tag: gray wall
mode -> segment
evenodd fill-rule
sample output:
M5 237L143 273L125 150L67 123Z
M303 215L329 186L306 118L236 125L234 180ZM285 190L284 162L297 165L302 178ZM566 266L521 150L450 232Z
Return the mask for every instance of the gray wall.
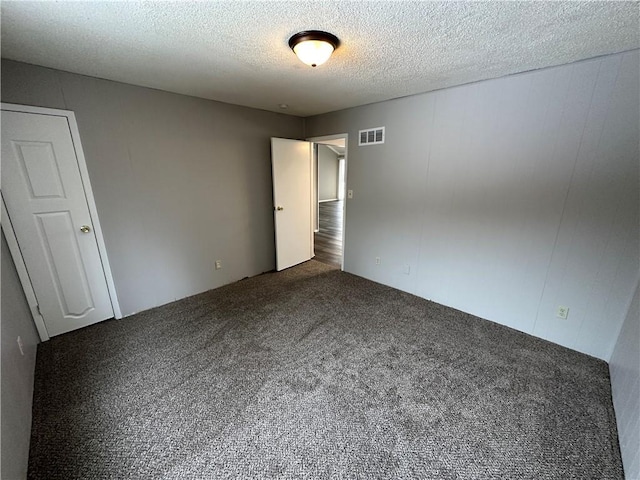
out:
M620 445L627 479L640 479L640 473L640 314L640 285L636 290L635 294L619 336L610 362L610 366L613 400L616 413Z
M337 154L328 147L326 145L318 144L318 160L319 164L318 168L319 186L319 201L330 200L336 200L338 197L338 172L339 162L337 156Z
M4 479L17 479L26 478L31 426L31 413L35 362L38 339L29 308L3 234L1 234L1 308L0 313L1 321L1 472L0 477ZM17 339L19 335L23 341L24 356L20 354Z
M639 268L638 224L639 133L639 66L637 50L630 52L307 118L305 135L309 137L349 132L348 188L354 190L354 198L347 201L346 217L345 270L552 341L608 361L634 291ZM357 147L358 130L386 125L386 144ZM570 307L568 320L555 318L558 305Z
M88 77L7 60L2 60L2 102L58 108L75 112L114 279L123 314L127 315L273 269L275 264L270 153L270 136L302 138L303 122L301 118L241 107ZM223 269L215 271L215 259L222 260Z

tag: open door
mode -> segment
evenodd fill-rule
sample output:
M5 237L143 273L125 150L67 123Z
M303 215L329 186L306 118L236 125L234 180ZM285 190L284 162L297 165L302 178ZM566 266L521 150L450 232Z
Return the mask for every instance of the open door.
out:
M312 195L313 190L312 175L312 143L304 141L278 138L271 138L272 152L272 161L276 262L276 270L279 271L306 261L313 257L313 236L312 213L313 206Z

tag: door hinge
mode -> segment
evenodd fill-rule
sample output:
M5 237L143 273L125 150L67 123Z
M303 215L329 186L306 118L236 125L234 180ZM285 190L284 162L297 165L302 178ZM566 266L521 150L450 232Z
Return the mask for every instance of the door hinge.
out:
M36 308L38 313L41 317L43 316L39 305L37 304L36 303Z

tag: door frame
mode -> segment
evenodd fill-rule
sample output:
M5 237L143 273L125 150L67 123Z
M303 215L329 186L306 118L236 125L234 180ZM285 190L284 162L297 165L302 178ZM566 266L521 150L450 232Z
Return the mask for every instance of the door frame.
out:
M4 103L0 103L0 110L62 117L66 118L73 143L80 174L86 198L98 249L100 260L103 268L110 300L115 319L123 318L119 303L102 231L94 198L76 119L73 111ZM3 231L30 309L34 323L39 334L41 341L46 341L50 338L43 318L38 309L38 305L34 290L29 277L5 203L2 196L2 216L0 220L0 224Z
M347 202L348 198L346 194L348 183L348 153L349 137L348 133L343 133L339 134L334 134L307 138L306 140L315 144L322 144L323 141L341 139L345 139L345 153L344 157L345 163L345 173L344 177L345 191L345 196L343 202L342 233L342 245L341 266L341 270L344 270L344 255L346 243L346 228ZM315 198L316 204L313 208L317 210L318 206L318 198ZM315 180L315 187L317 190L317 178ZM315 174L317 176L317 170Z

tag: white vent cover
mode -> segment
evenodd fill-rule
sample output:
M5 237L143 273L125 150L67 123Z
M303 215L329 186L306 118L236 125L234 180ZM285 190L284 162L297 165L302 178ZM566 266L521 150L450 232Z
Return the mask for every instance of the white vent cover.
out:
M367 145L380 144L384 144L385 131L385 127L378 127L359 131L359 146Z

